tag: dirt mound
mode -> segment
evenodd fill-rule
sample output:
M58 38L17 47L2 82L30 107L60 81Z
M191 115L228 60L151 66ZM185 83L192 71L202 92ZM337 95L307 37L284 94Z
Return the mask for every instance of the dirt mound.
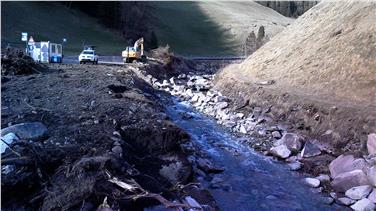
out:
M173 76L176 76L182 73L186 73L196 69L196 64L191 61L178 56L174 55L174 53L170 51L169 45L165 45L167 46L156 48L158 49L151 50L148 56L152 61L146 69L147 73L155 78L160 79L169 78Z
M256 52L240 65L230 67L220 74L224 81L231 77L238 81L258 83L272 80L276 82L270 87L285 92L304 93L323 100L342 100L366 104L376 104L376 98L376 35L376 26L373 22L376 18L376 2L362 2L342 1L340 2L321 2L305 14L289 27Z
M364 150L366 135L374 131L375 126L376 84L376 26L373 22L376 18L376 3L369 1L342 1L328 2L324 1L315 6L292 24L240 64L228 66L219 73L216 78L216 87L228 96L241 99L248 100L250 105L255 105L271 107L274 118L283 123L289 123L292 130L296 130L328 143L340 150Z
M30 56L26 55L23 51L13 48L5 48L7 49L2 49L1 54L1 71L3 75L24 75L44 72L48 69L45 65L34 62L34 61Z
M172 71L177 69L181 70L182 69L186 70L190 70L194 69L194 63L188 60L182 58L178 56L174 55L174 53L170 51L170 49L169 45L164 46L166 47L160 47L151 51L151 56L161 62L163 67L169 71Z

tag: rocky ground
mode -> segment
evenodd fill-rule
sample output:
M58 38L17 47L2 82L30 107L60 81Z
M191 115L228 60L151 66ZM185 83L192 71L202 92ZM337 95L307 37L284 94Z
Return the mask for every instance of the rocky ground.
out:
M329 195L327 203L335 202L341 205L351 206L354 210L375 209L375 197L376 192L375 183L375 152L376 134L368 135L367 148L369 153L363 154L359 152L346 153L341 155L342 151L334 147L306 134L302 134L299 128L294 127L295 119L286 119L282 121L276 116L272 105L264 106L250 103L242 98L233 98L225 96L213 86L214 75L203 74L199 75L192 75L182 74L177 77L172 77L168 80L157 81L152 79L148 81L157 89L164 90L181 99L189 102L198 110L211 117L215 118L217 122L239 137L243 137L243 142L264 153L285 161L292 171L298 171L307 173L306 184L318 192L323 192ZM323 136L331 137L333 132L329 130ZM301 112L303 108L297 107L295 112ZM352 195L353 191L357 194Z
M155 90L134 72L135 68L152 69L158 67L160 72L171 73L165 63L151 62L147 65L133 64L126 67L98 65L50 65L41 71L2 75L1 135L2 139L1 151L2 179L2 209L7 210L54 210L59 209L80 210L115 210L119 209L142 210L146 207L162 204L166 207L181 209L197 208L199 210L217 210L215 202L208 192L201 188L200 184L194 183L194 172L198 165L210 172L214 169L204 158L199 165L187 159L191 152L189 135L169 121L155 96Z

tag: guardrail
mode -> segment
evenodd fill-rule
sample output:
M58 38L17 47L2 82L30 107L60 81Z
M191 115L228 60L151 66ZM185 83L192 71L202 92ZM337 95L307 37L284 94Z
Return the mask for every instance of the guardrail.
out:
M197 61L228 61L243 60L247 57L237 56L216 56L210 57L192 56L179 56L185 59ZM99 56L99 63L104 64L122 64L124 63L122 57L120 56ZM64 63L78 63L78 56L65 56L63 60L66 62Z

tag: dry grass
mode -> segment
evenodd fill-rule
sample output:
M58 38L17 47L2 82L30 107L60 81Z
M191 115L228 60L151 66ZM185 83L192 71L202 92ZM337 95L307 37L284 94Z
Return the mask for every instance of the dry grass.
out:
M376 105L376 27L375 23L376 17L376 2L367 1L359 2L343 1L341 2L324 2L320 3L302 16L295 23L279 34L257 51L241 64L229 67L220 74L221 80L230 80L230 78L247 83L256 83L274 80L274 84L267 87L281 93L287 92L309 97L321 101L345 103L349 105Z

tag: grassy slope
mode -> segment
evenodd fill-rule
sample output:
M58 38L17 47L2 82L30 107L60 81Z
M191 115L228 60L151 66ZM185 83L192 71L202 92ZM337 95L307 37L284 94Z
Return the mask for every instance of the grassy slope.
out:
M266 29L266 36L272 37L287 26L294 19L287 18L269 8L260 5L252 1L230 2L210 2L201 1L197 2L153 2L155 18L156 33L160 44L164 44L168 43L175 51L182 54L205 55L241 55L240 50L250 32L254 30L256 34L258 29L262 24Z
M112 55L119 55L126 45L124 41L114 32L109 31L97 23L96 20L78 11L73 11L66 8L61 4L50 2L1 2L1 41L3 46L9 44L16 46L23 46L21 40L21 32L27 32L34 37L35 41L41 41L49 40L53 42L61 43L62 38L66 37L68 41L65 51L66 55L78 54L82 49L83 41L88 44L96 45L99 54Z
M224 82L231 78L236 83L242 82L251 83L274 80L276 82L267 88L284 92L311 96L323 101L348 103L365 106L376 106L376 36L376 26L375 22L376 16L376 3L367 1L348 1L321 2L301 16L291 25L255 52L241 64L227 67L220 75Z
M227 55L233 53L231 46L233 45L222 40L226 40L225 33L201 11L196 2L152 2L155 16L155 28L159 43L161 45L169 44L172 49L179 54L190 55Z

